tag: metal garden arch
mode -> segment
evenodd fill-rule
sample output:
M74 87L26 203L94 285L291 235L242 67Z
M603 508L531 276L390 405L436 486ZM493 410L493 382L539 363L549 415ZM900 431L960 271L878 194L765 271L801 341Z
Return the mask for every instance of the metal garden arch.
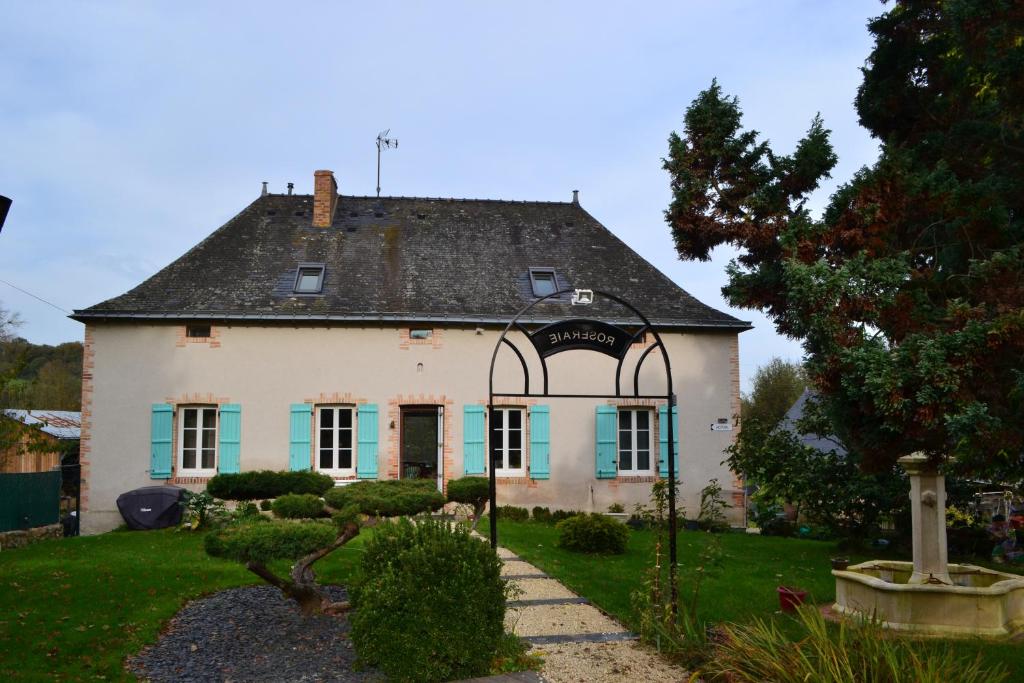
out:
M563 289L539 298L519 310L505 327L494 348L489 370L488 433L493 429L494 397L547 398L607 398L665 399L667 404L667 474L670 482L675 482L675 441L673 412L676 402L672 381L671 366L667 350L658 332L643 313L629 302L610 293L595 290ZM546 359L552 355L569 350L594 350L616 358L615 394L575 394L550 392ZM617 303L632 312L643 323L633 334L618 325L582 318L569 318L542 326L530 332L520 319L539 303L571 294L571 304L589 305L599 296ZM494 366L502 344L510 347L521 364L524 380L524 392L494 392ZM660 350L666 377L666 393L649 395L639 393L639 373L644 362L654 349ZM671 599L674 611L677 604L676 572L677 568L677 530L675 485L669 485L668 490L669 516L669 546ZM507 336L514 329L525 335L537 352L543 373L541 392L531 392L529 369L522 352ZM634 371L632 393L622 392L621 378L623 363L632 343L639 339L649 330L656 341L646 348L638 360ZM496 457L501 455L494 449L494 438L488 438L488 466L490 509L490 536L492 548L497 546Z

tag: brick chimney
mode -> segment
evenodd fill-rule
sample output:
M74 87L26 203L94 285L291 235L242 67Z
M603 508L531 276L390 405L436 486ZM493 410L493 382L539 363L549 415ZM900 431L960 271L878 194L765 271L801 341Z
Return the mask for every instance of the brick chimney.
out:
M337 184L332 171L328 170L317 170L314 174L314 197L312 226L326 228L332 225L335 211L338 201Z

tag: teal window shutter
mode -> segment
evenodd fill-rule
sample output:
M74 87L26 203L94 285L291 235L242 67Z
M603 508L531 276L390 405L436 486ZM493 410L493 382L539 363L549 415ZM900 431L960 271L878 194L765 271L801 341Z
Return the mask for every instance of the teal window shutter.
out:
M596 407L596 478L601 479L614 479L617 475L617 436L616 432L617 418L617 409L613 406L604 406Z
M464 449L463 453L464 473L468 475L481 474L485 473L485 407L480 405L465 405L463 425Z
M358 407L357 415L358 447L357 476L361 479L375 479L378 475L378 409L376 404L363 404Z
M241 409L239 404L224 404L220 406L219 431L218 473L240 473L240 455L241 419L240 415Z
M170 404L152 404L151 411L151 457L150 476L154 479L171 479L172 467L173 408Z
M530 475L532 479L550 479L550 466L549 462L550 444L549 407L545 405L537 405L530 408Z
M290 431L289 468L293 471L306 470L310 469L311 445L311 422L312 406L308 404L291 404L290 409Z
M659 469L659 475L664 478L668 478L667 452L668 454L668 422L666 418L667 412L666 406L659 406L659 436L660 446ZM672 409L673 418L674 464L676 480L680 480L679 457L679 431L678 408L674 406Z

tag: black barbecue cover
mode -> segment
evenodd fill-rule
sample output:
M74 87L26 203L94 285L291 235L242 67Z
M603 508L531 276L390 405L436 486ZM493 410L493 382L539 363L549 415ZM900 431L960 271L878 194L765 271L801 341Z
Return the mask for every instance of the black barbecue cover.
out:
M122 494L116 500L118 509L130 529L139 530L160 529L180 524L182 515L181 500L186 489L173 486L152 486L139 488Z

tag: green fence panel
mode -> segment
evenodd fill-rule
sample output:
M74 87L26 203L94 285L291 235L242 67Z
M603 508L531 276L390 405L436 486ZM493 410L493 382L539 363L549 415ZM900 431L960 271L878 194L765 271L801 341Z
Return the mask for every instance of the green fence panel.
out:
M10 473L0 474L0 532L24 529L54 524L59 521L60 494L62 477L59 471L32 473Z

